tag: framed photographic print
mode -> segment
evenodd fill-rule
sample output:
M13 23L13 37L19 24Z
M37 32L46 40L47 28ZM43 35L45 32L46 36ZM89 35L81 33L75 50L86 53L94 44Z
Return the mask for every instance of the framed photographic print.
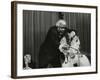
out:
M11 52L11 59L11 77L14 78L38 77L57 76L86 74L97 73L97 6L81 5L61 4L47 3L31 2L13 1L11 4Z

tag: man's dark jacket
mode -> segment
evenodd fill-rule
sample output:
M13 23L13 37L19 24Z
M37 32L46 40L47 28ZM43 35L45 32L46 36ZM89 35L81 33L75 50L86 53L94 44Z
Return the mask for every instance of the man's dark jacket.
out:
M44 42L43 43L40 47L39 56L39 68L44 68L48 67L48 64L52 65L52 67L61 67L61 65L60 56L63 55L62 52L61 54L58 48L59 48L60 41L62 37L63 37L65 33L71 31L65 27L65 29L62 33L61 35L59 31L58 31L56 26L54 26L50 28L48 32Z

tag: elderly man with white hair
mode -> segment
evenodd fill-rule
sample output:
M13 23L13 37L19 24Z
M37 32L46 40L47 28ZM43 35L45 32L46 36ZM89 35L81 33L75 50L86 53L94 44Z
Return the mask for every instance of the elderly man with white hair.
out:
M51 27L50 28L48 31L48 32L44 41L40 47L39 56L39 68L45 68L49 66L47 65L51 65L48 67L61 67L60 56L61 55L63 55L64 58L64 55L60 52L59 47L60 41L62 37L63 37L65 33L69 31L69 29L67 27L66 22L63 18L63 17L62 13L59 13L60 17L61 18L57 21L55 26Z

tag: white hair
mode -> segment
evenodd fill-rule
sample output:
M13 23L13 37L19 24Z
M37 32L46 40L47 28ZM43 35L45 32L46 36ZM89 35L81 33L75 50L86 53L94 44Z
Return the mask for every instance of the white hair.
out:
M56 26L65 26L66 25L66 21L64 20L59 20L56 22Z

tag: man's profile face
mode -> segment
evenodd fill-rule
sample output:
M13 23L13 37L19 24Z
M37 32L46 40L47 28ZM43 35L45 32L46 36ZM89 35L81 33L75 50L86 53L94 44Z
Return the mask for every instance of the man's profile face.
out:
M24 56L25 63L30 63L31 61L31 56L28 54Z

